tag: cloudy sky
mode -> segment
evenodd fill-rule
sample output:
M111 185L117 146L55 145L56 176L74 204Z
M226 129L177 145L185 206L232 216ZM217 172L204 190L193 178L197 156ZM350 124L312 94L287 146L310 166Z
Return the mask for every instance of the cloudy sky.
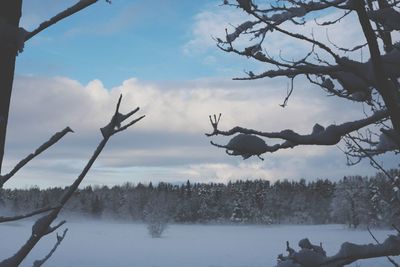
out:
M58 143L19 172L6 186L11 187L29 187L35 185L43 187L68 185L79 173L101 139L100 128L108 123L119 95L123 94L122 110L127 111L139 106L146 118L128 130L113 137L87 177L85 184L111 185L126 182L182 182L188 179L199 182L224 182L237 179L306 179L326 178L337 180L345 175L358 174L367 175L376 172L366 161L354 167L347 167L345 157L338 147L301 147L265 155L265 161L253 158L244 161L240 158L227 156L223 150L212 147L204 133L211 131L208 114L222 113L221 128L227 129L237 125L267 131L275 131L290 128L301 133L309 133L316 122L325 126L363 117L362 105L337 100L326 96L318 89L299 79L289 105L284 109L279 106L286 95L287 80L280 79L245 82L232 81L232 77L243 76L245 70L263 71L268 67L218 50L212 37L224 36L224 29L240 23L246 17L234 8L220 7L220 1L153 0L149 1L114 0L112 6L102 1L42 32L27 43L24 52L18 56L8 133L4 171L8 170L53 134L68 125L76 132L66 136ZM24 0L22 26L29 30L75 2L70 0ZM330 36L336 44L351 47L362 38L355 18L349 18L346 23L330 28ZM300 55L308 48L276 34L268 41L268 49L278 55L281 50L289 57ZM296 30L326 39L326 31L307 25ZM395 167L399 158L392 154L379 159L387 169ZM223 144L228 142L227 138L215 137L210 139ZM333 17L338 14L327 13L320 16Z

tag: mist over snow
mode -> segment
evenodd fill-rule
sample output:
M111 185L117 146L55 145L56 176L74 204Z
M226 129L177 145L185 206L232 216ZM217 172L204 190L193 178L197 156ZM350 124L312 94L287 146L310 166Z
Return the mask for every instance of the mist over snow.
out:
M204 79L170 82L143 81L133 78L123 81L121 86L106 88L100 80L94 80L86 84L64 77L20 76L16 77L12 101L6 151L5 171L9 169L53 134L69 125L75 132L66 136L57 144L33 161L8 183L7 187L52 186L65 186L77 176L100 140L100 128L107 124L113 112L119 95L123 93L122 111L126 112L138 106L142 108L139 112L147 117L129 130L112 138L87 178L85 184L120 184L124 182L156 181L179 182L189 180L203 182L225 182L238 179L275 179L325 178L338 179L347 174L370 174L375 171L366 163L352 168L345 167L345 158L341 151L334 147L305 146L265 155L265 162L255 158L244 161L239 157L228 157L225 152L210 145L205 133L211 130L208 115L222 112L221 129L228 129L237 125L269 131L275 131L290 128L301 133L309 133L316 122L325 126L363 117L361 106L338 101L320 94L318 90L299 80L288 107L284 109L279 106L285 97L282 87L286 83L281 80L242 82L219 79ZM394 157L387 156L386 168L395 167ZM215 137L211 139L222 144L228 142L230 138Z
M294 225L263 226L213 225L170 225L163 238L152 238L148 235L145 225L128 223L69 220L67 236L54 254L46 264L50 266L66 267L71 266L94 266L101 267L105 266L126 267L130 266L153 267L251 267L274 266L276 262L276 258L280 253L287 255L285 242L289 241L292 247L296 249L298 241L306 236L316 245L321 241L328 255L336 253L340 247L341 243L350 239L358 243L368 243L372 242L367 231L357 231L345 229L340 225L298 226ZM5 255L13 253L25 239L30 230L30 222L21 221L14 223L5 223L0 230L1 235L6 239L13 240L5 246L0 247ZM43 240L20 266L31 266L33 261L42 258L54 244L56 238L52 235ZM361 266L365 267L390 266L386 258L379 258L359 261L350 265L350 267ZM384 240L390 232L386 230L374 230L374 235L380 240Z

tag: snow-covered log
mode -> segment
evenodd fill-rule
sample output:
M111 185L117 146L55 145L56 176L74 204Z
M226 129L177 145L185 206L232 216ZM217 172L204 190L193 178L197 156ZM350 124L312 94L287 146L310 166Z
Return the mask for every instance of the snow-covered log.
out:
M392 256L396 256L400 255L400 235L391 235L381 244L373 244L361 245L348 242L343 243L338 253L329 257L325 256L321 247L315 245L311 245L307 247L302 246L298 252L292 251L288 257L279 257L278 263L275 267L341 267L352 263L358 260L379 257ZM316 248L320 248L319 252ZM300 247L301 240L299 244Z

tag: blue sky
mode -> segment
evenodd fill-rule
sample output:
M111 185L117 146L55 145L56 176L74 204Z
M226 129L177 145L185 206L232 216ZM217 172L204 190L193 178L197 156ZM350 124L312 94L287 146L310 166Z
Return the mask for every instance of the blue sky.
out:
M206 64L202 53L189 54L184 52L184 45L193 38L191 30L197 14L205 10L218 7L219 1L169 1L165 0L137 1L117 0L110 5L102 1L44 31L27 45L23 55L19 58L17 72L21 74L64 76L71 77L83 83L99 77L106 86L116 86L129 77L137 77L143 80L185 80L203 77L217 76L221 74L217 69L218 64ZM24 14L29 18L22 21L26 28L31 28L37 20L35 16L45 18L54 13L40 11L40 1L31 1L27 0ZM56 11L74 1L67 1L61 5L59 0L50 10ZM224 54L216 49L215 53Z
M111 185L126 182L182 182L188 179L200 182L224 182L237 179L275 179L326 178L336 180L351 174L373 175L375 171L366 160L354 167L347 167L344 155L337 147L302 147L265 155L265 161L254 158L243 161L240 157L228 157L224 151L211 146L203 133L211 131L207 115L222 112L221 128L228 129L236 125L268 131L275 131L290 128L301 133L309 133L316 122L326 126L364 117L361 104L335 100L301 79L296 80L296 88L287 108L283 109L279 106L286 95L287 81L283 79L270 79L248 82L231 81L232 77L243 76L244 70L263 71L267 67L218 50L212 37L223 37L225 28L242 23L246 16L235 8L220 7L220 1L189 1L167 0L140 1L114 0L112 6L102 1L44 31L26 43L24 52L18 56L9 125L4 170L9 169L54 133L68 125L75 131L28 165L5 186L12 187L27 187L38 185L42 187L67 185L77 176L100 139L99 129L107 123L120 93L124 95L122 109L126 111L137 106L141 107L140 114L146 114L146 119L112 139L83 184ZM75 2L71 0L25 0L21 26L29 30ZM331 30L331 39L342 46L351 47L362 39L355 18L350 18ZM267 40L270 52L278 55L281 50L290 58L306 52L308 47L278 35ZM389 154L379 160L387 168L398 167L398 156ZM313 33L318 38L325 38L326 32L306 26L299 30L307 34ZM228 139L215 136L214 141L227 144Z

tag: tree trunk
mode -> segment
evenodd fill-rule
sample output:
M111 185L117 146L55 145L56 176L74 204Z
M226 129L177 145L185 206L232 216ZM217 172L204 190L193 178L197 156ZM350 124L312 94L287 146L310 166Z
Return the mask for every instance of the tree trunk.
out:
M359 20L361 25L368 44L371 56L371 60L374 72L377 88L377 89L382 97L389 112L392 124L397 133L400 134L400 106L398 103L400 97L395 87L388 79L383 69L383 65L380 56L380 52L376 36L373 30L366 12L364 0L357 0L354 1Z
M22 0L2 0L0 3L0 175L1 173L5 145L7 124L13 83L15 64L18 48L16 38L10 38L14 35L7 29L18 29L21 15ZM15 31L14 36L16 37L17 31Z

